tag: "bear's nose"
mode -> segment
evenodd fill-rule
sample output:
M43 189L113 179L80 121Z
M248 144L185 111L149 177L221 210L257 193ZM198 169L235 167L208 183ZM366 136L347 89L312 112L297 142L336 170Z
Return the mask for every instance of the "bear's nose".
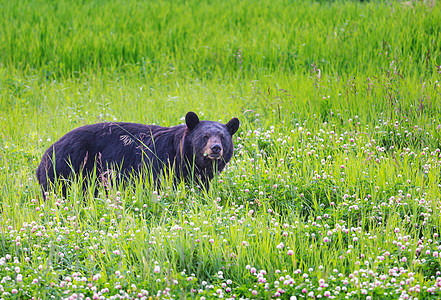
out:
M222 149L220 145L218 144L216 144L212 146L211 149L212 150L214 154L218 154L220 153Z

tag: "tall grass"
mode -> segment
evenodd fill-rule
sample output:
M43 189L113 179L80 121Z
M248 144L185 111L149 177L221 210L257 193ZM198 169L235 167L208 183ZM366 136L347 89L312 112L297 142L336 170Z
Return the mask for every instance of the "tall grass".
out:
M246 78L256 79L269 73L309 73L311 63L319 64L323 72L334 75L355 75L359 72L375 75L379 67L387 68L391 58L403 67L403 75L413 74L418 77L424 74L433 74L435 64L441 64L439 39L441 11L437 3L371 2L367 3L349 2L312 3L308 1L242 1L238 3L230 1L94 1L90 2L64 1L49 2L45 1L9 1L2 4L0 25L3 32L0 38L1 63L6 67L29 71L37 70L45 72L47 76L66 77L103 70L131 70L134 64L142 77L166 73L195 78L229 78L239 73ZM237 53L239 49L243 55L238 65Z
M440 226L441 168L440 12L439 3L423 2L200 1L94 1L11 1L0 3L0 298L70 298L115 299L119 297L145 298L261 298L439 299L441 282L439 230ZM97 197L92 189L84 192L78 178L72 184L65 199L56 187L44 202L34 174L43 152L66 132L81 125L107 121L125 121L172 126L181 123L187 111L196 111L202 119L225 122L237 115L242 125L234 137L235 156L226 170L214 178L208 193L194 184L174 186L169 177L159 191L147 186L141 176L128 184L99 185Z

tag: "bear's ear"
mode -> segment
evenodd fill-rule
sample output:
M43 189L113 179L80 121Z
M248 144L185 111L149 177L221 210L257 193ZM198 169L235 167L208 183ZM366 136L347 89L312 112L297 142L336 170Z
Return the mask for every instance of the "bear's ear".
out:
M199 123L199 119L196 113L190 111L190 112L187 113L185 118L186 124L187 126L190 131L194 129Z
M226 125L227 128L230 134L233 135L236 133L239 127L239 123L240 123L238 119L236 118L232 118Z

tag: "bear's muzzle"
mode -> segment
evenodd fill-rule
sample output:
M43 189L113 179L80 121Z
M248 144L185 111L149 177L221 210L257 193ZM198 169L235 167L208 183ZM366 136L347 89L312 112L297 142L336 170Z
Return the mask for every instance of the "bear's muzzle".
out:
M209 159L214 160L218 160L222 158L223 154L223 150L221 145L217 143L215 144L214 144L205 148L204 156Z

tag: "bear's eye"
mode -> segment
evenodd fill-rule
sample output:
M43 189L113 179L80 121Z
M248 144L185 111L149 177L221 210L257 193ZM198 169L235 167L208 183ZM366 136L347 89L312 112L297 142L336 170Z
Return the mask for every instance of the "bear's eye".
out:
M223 134L220 134L219 136L221 140L224 140L224 138Z
M206 141L210 138L209 137L208 135L204 135L203 137L204 141Z

